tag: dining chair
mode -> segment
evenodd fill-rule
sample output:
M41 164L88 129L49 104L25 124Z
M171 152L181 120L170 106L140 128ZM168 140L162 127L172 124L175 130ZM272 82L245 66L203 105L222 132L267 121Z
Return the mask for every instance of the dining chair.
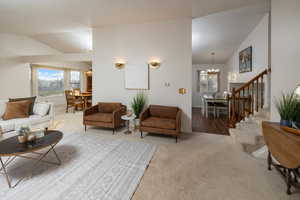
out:
M214 96L214 94L208 93L204 93L204 95L203 93L201 97L202 99L203 105L202 112L204 116L204 113L207 118L209 116L207 115L211 112L212 114L213 112L214 118L216 114L215 106L213 102L207 102L206 99L212 99L216 98Z
M221 117L220 116L220 113L226 115L228 115L228 100L225 102L219 102L215 103L216 111L217 118Z
M73 90L73 94L76 96L78 96L82 93L81 92L80 88L75 88Z
M82 98L76 98L74 94L74 91L70 90L65 90L66 104L67 102L66 107L66 113L68 113L69 109L69 108L73 108L73 112L75 113L75 110L79 108L77 107L82 107L83 109L84 104L84 100L83 102Z

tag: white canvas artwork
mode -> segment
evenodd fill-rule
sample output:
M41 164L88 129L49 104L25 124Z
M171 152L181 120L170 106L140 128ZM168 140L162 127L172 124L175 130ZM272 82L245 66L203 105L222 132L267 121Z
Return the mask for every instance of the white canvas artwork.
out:
M125 88L128 89L149 89L149 68L147 64L144 64L140 65L127 65L125 68Z

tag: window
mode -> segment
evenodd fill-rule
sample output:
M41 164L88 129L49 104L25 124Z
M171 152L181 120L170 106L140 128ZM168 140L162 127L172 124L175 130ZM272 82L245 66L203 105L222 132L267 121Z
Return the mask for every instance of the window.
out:
M64 90L64 71L62 70L47 69L43 68L39 68L37 69L38 89L38 95L43 97L45 96L49 96L54 95L63 94Z
M80 88L80 72L78 71L70 71L70 87L71 89L75 89Z
M198 84L198 91L202 93L215 93L219 91L219 73L212 73L205 71L199 71L198 76L199 76L198 79L199 80Z

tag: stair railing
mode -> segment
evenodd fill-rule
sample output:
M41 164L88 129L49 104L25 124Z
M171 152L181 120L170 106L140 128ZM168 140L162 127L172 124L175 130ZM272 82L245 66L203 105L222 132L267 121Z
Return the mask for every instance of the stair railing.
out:
M231 94L229 98L229 125L231 128L235 128L236 124L241 121L243 120L250 115L254 113L255 110L257 112L264 107L264 77L268 75L271 71L271 69L270 68L265 70L243 85L237 89L233 88ZM261 83L261 85L258 84Z

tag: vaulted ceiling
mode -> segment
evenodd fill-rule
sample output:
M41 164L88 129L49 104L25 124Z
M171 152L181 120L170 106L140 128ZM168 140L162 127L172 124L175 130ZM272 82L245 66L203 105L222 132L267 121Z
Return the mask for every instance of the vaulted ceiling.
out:
M267 12L268 12L269 6L263 1L260 3L249 6L225 11L198 18L193 19L192 32L193 61L193 63L198 64L204 64L211 63L213 59L211 55L212 51L215 53L214 60L215 63L224 64L230 56L238 47L241 43L255 27L260 21Z
M215 13L253 5L266 0L84 0L0 0L0 33L8 33L19 34L28 36L62 52L67 53L75 53L86 52L92 49L92 37L91 30L92 28L106 25L132 23L141 23L183 18L194 18L198 22L196 18L206 16ZM204 22L199 22L204 28L208 28ZM197 52L199 46L196 45Z

